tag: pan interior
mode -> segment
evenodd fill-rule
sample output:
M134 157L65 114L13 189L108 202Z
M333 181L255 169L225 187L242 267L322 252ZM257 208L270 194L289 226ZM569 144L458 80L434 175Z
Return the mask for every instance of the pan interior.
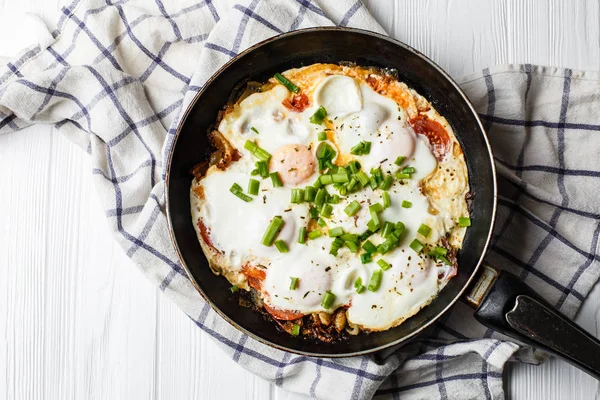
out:
M319 356L346 356L366 353L402 342L428 325L445 311L460 295L478 266L487 246L495 211L495 176L487 141L476 114L457 87L439 68L412 49L384 36L364 31L334 28L316 28L283 35L265 42L242 54L210 80L188 110L173 148L167 174L167 209L173 238L185 267L203 295L220 314L239 328L266 343L295 352ZM190 213L189 190L192 177L189 172L194 165L208 158L210 151L207 133L215 121L218 112L227 103L232 91L242 83L251 80L263 82L278 72L315 63L336 63L350 61L359 65L396 69L398 78L426 98L451 124L466 156L471 190L474 195L471 214L472 226L468 229L459 259L459 271L431 304L399 326L388 331L360 335L341 342L330 344L299 339L277 330L276 324L266 321L263 316L239 305L236 297L230 294L228 281L212 273L196 237Z

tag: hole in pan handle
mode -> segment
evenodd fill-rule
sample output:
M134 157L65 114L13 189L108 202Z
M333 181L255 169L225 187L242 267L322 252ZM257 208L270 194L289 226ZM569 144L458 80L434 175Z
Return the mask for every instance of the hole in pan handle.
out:
M516 276L505 271L498 270L486 264L479 271L464 300L475 309L475 318L484 325L518 340L522 342L556 355L562 358L588 373L595 378L600 380L600 341L588 333L545 301L543 298Z

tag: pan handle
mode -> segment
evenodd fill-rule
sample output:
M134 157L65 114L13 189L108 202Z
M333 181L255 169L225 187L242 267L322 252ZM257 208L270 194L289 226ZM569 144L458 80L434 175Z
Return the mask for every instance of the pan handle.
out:
M466 298L467 302L476 309L475 318L484 325L518 340L561 357L596 378L600 380L600 341L585 331L549 304L532 289L516 276L505 271L500 271L488 265L483 265L479 275Z

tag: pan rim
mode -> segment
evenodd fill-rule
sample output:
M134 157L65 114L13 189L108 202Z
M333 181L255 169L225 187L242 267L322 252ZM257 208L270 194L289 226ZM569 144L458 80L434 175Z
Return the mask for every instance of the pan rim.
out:
M302 29L284 33L264 40L255 44L234 57L218 69L204 84L181 115L174 137L172 141L165 170L164 192L166 213L170 237L180 262L189 279L202 297L218 315L238 330L261 343L273 348L299 355L322 358L341 358L368 355L406 342L426 329L443 315L459 300L475 278L483 262L492 237L496 217L497 205L497 178L493 154L487 134L479 116L472 104L458 84L440 67L421 52L404 43L385 35L366 30L354 28L333 26L329 27L315 27ZM492 176L493 203L491 213L491 221L483 249L475 266L470 276L457 293L436 316L427 321L421 326L403 337L380 346L358 351L339 353L318 353L291 348L274 343L247 330L221 311L199 286L186 264L176 239L172 220L169 185L173 155L183 127L192 110L209 85L218 78L228 68L249 53L262 46L292 36L325 31L331 31L346 32L365 35L384 40L411 52L430 65L455 88L475 118L480 129L489 157Z

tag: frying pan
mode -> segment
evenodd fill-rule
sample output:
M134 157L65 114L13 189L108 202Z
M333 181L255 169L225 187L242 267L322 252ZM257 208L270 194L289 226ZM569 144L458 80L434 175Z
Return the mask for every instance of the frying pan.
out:
M517 277L483 263L494 225L497 195L496 178L492 154L486 135L476 112L457 84L438 66L414 49L388 37L371 32L346 28L324 27L306 29L280 35L260 43L240 54L225 65L208 81L189 106L179 126L167 166L166 185L166 204L171 235L183 266L199 292L215 311L235 327L259 341L273 347L291 352L318 357L346 357L371 353L404 342L418 334L434 322L461 298L475 308L475 317L484 324L516 339L561 356L600 379L600 342L579 328L566 317L555 310ZM359 65L396 69L399 79L427 99L451 124L465 154L471 190L473 194L471 215L472 225L467 231L463 247L459 254L458 274L450 281L433 302L398 327L382 332L363 334L330 344L294 337L278 329L276 324L265 321L262 315L239 305L237 297L231 294L228 280L213 274L198 242L191 218L189 193L192 177L189 172L193 166L207 158L211 151L208 134L219 112L228 101L233 92L250 80L264 82L278 72L315 63L338 63L349 60Z

